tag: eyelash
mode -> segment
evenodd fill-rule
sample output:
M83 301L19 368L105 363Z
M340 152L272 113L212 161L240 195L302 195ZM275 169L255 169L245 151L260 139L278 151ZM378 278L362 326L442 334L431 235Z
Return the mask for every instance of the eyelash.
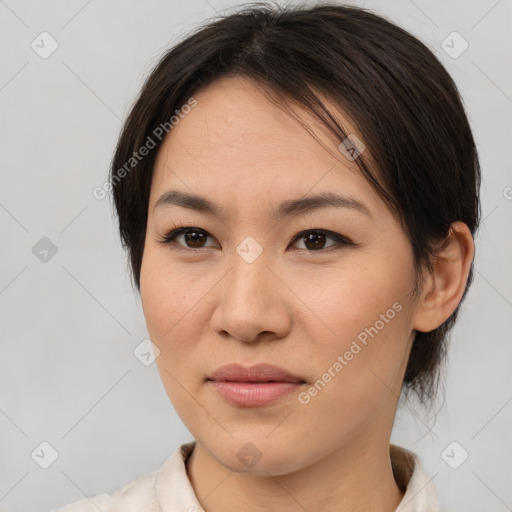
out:
M312 232L325 234L336 241L337 243L324 249L313 250L303 249L296 249L301 251L305 251L309 253L322 253L331 252L331 250L338 250L347 246L354 246L358 245L346 237L334 232L328 230L316 228L308 228L296 234L288 243L288 245L301 239L306 234ZM156 241L168 247L173 246L178 250L191 251L198 251L210 248L211 246L196 248L190 247L177 243L175 240L178 236L187 232L188 231L195 231L211 237L211 236L207 231L191 226L179 226L181 227L171 229Z

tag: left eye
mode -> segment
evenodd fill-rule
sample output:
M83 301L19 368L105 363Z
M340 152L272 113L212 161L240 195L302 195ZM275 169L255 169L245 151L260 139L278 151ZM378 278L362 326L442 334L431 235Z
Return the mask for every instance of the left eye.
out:
M323 230L309 230L300 233L292 239L292 242L299 241L303 242L305 248L314 251L325 249L325 244L327 239L330 238L336 242L327 247L329 248L338 245L349 245L352 243L342 236L332 232Z
M324 230L316 229L301 232L293 237L290 243L302 242L305 246L299 249L311 252L316 252L339 245L341 246L354 245L351 241L344 237L336 233ZM168 246L177 245L185 249L198 249L212 247L204 244L210 235L205 231L198 228L190 227L184 227L172 230L163 236L158 242ZM326 240L329 238L335 242L325 248ZM176 241L182 237L184 243Z

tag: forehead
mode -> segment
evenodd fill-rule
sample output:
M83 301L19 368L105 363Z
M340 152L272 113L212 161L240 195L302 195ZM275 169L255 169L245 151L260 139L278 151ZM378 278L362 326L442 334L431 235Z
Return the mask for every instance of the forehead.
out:
M235 203L238 196L246 200L276 197L297 197L309 191L320 192L336 190L378 200L370 186L360 174L355 163L348 160L337 148L338 143L322 124L303 109L294 107L302 122L290 115L285 106L275 102L252 81L241 77L233 77L219 80L194 95L197 104L188 114L184 114L163 141L155 163L150 203L154 204L160 194L170 187L201 191L203 195L217 196L229 192L231 201ZM314 136L306 129L303 122L314 132Z

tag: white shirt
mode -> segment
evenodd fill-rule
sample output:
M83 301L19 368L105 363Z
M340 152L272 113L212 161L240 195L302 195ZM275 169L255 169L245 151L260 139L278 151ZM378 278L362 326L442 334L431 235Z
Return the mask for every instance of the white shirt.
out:
M110 495L105 493L77 501L51 512L122 512L204 512L195 494L186 470L185 462L195 446L195 442L191 442L178 447L159 469L130 481ZM406 493L395 512L439 512L439 507L436 490L431 479L425 474L418 458L415 454L401 447L390 444L390 456L396 481Z

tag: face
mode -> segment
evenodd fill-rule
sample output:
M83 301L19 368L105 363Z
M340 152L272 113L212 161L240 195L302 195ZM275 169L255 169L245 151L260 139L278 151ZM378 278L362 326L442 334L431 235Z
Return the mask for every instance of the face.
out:
M220 463L231 470L255 474L284 474L301 469L342 448L389 436L412 338L414 307L412 293L415 273L411 246L401 227L351 161L337 149L337 145L303 110L300 117L313 127L318 140L244 78L231 78L218 81L196 94L197 105L172 129L159 150L151 188L146 238L140 278L142 303L149 335L160 351L157 363L163 385L179 416L197 441ZM233 403L218 391L222 387L207 380L216 369L231 362L247 367L262 363L275 365L300 378L301 384L281 385L290 391L266 403L249 402ZM281 204L323 194L334 194L345 198L334 204L280 211ZM171 191L202 197L217 209L213 213L190 203L160 199ZM245 449L263 455L257 465L249 466L241 459Z

